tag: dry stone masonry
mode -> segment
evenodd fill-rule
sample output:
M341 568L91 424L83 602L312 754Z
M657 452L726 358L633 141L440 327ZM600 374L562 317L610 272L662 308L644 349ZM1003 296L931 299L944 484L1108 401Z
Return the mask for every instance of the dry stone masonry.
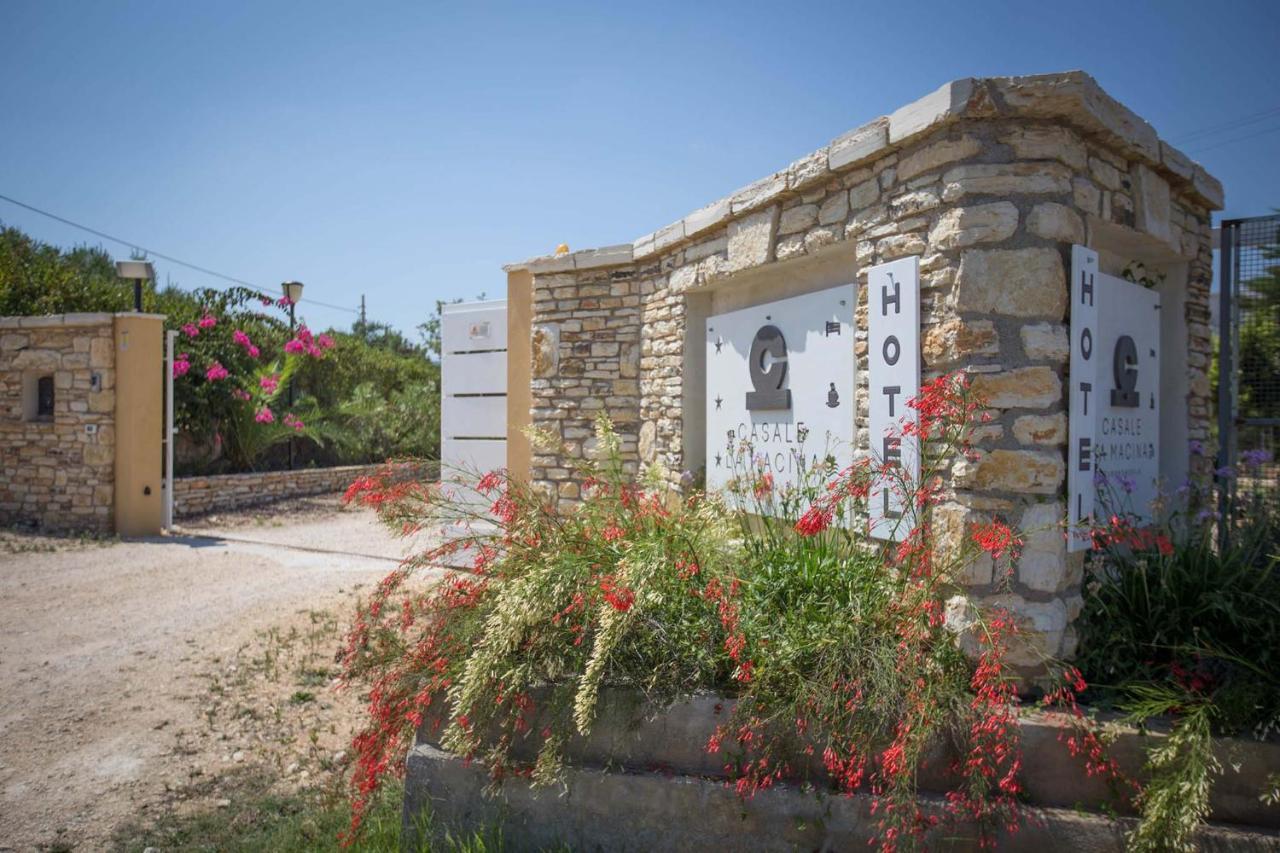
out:
M105 533L113 529L115 417L115 363L113 314L71 314L48 317L0 318L0 475L0 524L34 524L51 531L84 530ZM40 408L41 380L51 380L52 406L47 412Z
M632 243L528 261L506 269L532 278L534 370L531 422L563 438L571 458L592 454L592 419L605 410L618 426L629 467L659 461L673 480L704 465L702 316L726 306L739 307L849 281L859 281L856 435L861 449L867 449L866 267L899 258L919 256L924 377L958 369L968 370L994 417L977 434L977 460L958 460L934 523L956 538L972 523L996 514L1021 525L1028 538L1012 581L993 577L989 559L969 567L967 596L953 600L951 619L962 626L975 599L1004 604L1030 628L1017 662L1033 668L1044 655L1070 655L1077 641L1071 624L1082 608L1080 554L1068 558L1061 532L1067 444L1068 280L1072 243L1089 245L1113 276L1134 260L1164 276L1161 293L1178 346L1166 346L1168 382L1161 418L1178 420L1177 445L1161 447L1161 466L1180 477L1207 475L1208 462L1185 451L1188 439L1209 440L1209 358L1210 214L1224 205L1220 184L1081 72L1017 78L962 79L843 136L785 168ZM534 452L529 472L533 482L567 506L580 497L567 458Z

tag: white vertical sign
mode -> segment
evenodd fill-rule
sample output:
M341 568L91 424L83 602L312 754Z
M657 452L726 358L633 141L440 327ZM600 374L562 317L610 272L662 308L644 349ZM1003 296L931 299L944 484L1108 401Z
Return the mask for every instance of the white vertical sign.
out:
M1068 551L1088 550L1092 542L1082 531L1091 523L1095 509L1096 489L1094 482L1098 400L1101 389L1097 387L1098 313L1097 279L1099 270L1097 253L1082 246L1076 245L1072 247L1069 400L1068 504Z
M872 458L877 463L897 468L901 475L884 474L874 480L869 495L870 535L875 538L896 541L903 539L913 526L910 519L904 519L911 497L903 492L901 482L914 486L920 475L919 441L917 436L902 436L903 424L916 422L916 412L905 404L920 393L920 318L918 257L908 257L868 269L868 330L869 428Z

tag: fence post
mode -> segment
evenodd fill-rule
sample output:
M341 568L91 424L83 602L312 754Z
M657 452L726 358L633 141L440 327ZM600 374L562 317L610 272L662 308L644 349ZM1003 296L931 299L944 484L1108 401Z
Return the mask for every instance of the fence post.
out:
M1235 458L1235 378L1233 333L1234 327L1234 272L1232 265L1235 221L1225 221L1221 224L1219 292L1218 434L1218 449L1216 466L1220 471L1231 466ZM1214 474L1218 486L1218 542L1220 551L1227 547L1229 539L1228 511L1231 501L1233 486L1231 478Z

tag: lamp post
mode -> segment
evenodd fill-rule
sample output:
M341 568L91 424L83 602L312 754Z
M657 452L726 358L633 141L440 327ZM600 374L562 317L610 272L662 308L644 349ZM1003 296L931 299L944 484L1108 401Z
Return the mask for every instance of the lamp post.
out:
M303 290L303 283L296 281L287 281L282 283L282 291L289 311L290 329L291 337L295 331L295 305L300 301ZM294 469L294 439L291 434L288 445L288 465L290 471ZM292 378L290 378L287 389L288 405L291 411L294 401L294 391Z
M154 268L150 262L137 260L117 261L116 266L118 279L133 280L134 288L134 312L142 313L142 300L143 282L154 280Z

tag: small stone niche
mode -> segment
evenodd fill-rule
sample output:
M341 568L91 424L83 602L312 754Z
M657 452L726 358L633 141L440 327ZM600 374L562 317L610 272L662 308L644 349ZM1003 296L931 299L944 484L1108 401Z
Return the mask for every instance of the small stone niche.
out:
M29 422L38 422L52 423L54 419L56 392L54 374L37 371L29 371L23 374L23 420Z

